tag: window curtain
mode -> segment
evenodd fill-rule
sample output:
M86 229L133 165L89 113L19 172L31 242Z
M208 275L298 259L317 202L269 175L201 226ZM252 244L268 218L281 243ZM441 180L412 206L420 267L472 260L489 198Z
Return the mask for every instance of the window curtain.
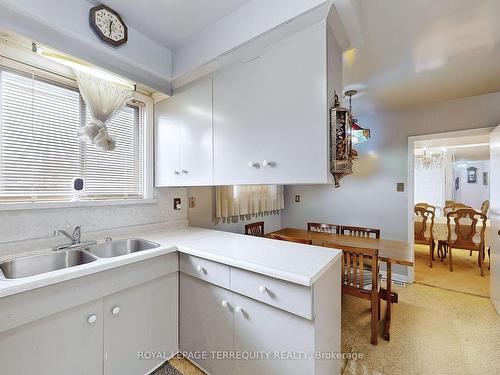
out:
M107 151L113 151L116 146L116 141L109 133L106 125L113 117L117 113L125 106L126 102L132 98L132 91L118 84L110 82L80 71L75 72L80 93L88 108L92 117L88 124L79 129L78 133L78 137L81 141L94 143L97 149Z
M216 211L215 216L224 220L231 218L249 218L253 216L262 216L268 214L277 214L284 206L283 185L238 185L236 186L216 186Z

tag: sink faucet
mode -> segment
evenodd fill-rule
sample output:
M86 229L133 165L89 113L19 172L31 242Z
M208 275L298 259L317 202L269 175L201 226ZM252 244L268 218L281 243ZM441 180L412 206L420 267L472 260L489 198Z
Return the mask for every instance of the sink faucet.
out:
M74 230L72 235L71 235L67 232L64 230L59 230L58 229L57 234L61 234L67 237L71 240L70 244L61 245L54 248L52 249L55 250L66 250L68 249L84 247L93 245L97 243L97 241L89 241L81 242L81 226L77 226Z
M71 235L67 232L64 230L58 230L57 234L62 234L67 237L72 241L71 245L79 244L81 239L81 226L78 226L74 229L73 234L74 235Z

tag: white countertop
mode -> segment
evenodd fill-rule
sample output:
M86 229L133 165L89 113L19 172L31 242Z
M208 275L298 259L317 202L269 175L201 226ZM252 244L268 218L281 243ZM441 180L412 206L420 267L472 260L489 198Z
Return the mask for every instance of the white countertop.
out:
M268 239L193 227L183 229L136 233L134 237L141 238L159 243L161 247L129 254L112 258L100 258L93 262L69 268L54 271L34 276L16 279L0 280L0 298L6 296L91 274L138 261L178 251L229 265L306 286L310 286L334 263L340 258L342 252L333 249Z

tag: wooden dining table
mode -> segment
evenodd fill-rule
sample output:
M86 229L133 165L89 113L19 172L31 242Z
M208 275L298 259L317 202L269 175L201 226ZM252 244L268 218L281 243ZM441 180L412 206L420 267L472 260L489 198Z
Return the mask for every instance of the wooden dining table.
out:
M390 331L392 304L398 302L398 294L391 291L392 281L392 265L397 264L405 266L413 266L413 260L410 245L409 243L402 241L361 237L324 232L308 231L304 229L290 228L286 228L266 234L266 238L274 234L295 238L311 240L313 245L322 246L324 242L328 242L341 245L378 249L379 253L378 259L387 265L386 271L387 289L381 289L382 298L386 300L386 311L384 325L383 338L388 341L390 340Z

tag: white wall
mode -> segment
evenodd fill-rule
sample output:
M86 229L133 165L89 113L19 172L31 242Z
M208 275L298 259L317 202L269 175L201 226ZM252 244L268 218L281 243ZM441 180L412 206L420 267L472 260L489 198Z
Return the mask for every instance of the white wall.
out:
M455 163L454 170L454 178L459 177L460 179L460 188L454 192L454 200L472 207L479 209L484 201L489 199L489 161L475 161L477 162ZM476 183L467 183L467 167L477 167L477 179ZM488 172L488 185L483 185L483 172Z
M93 231L117 228L137 225L159 223L172 220L187 219L187 211L184 204L183 210L173 211L173 197L179 197L186 203L186 188L160 188L155 190L155 197L158 203L116 206L107 206L72 208L42 209L30 210L0 211L0 249L10 242L52 237L54 229L73 228L78 225L82 225L82 231Z
M129 27L129 39L126 44L117 48L104 44L94 33L89 24L89 9L94 5L84 0L0 0L0 27L15 32L56 49L80 58L158 90L169 93L170 89L171 67L171 51L133 28Z
M414 203L423 202L439 207L443 207L445 202L446 182L446 165L444 165L440 168L434 168L430 169L422 168L415 168L414 173Z
M494 126L500 124L500 92L454 100L409 110L389 113L372 114L359 117L360 124L371 129L372 137L367 143L356 146L360 158L355 162L353 175L343 178L341 187L336 189L332 185L304 186L285 186L285 209L282 213L282 226L304 228L307 221L318 221L339 224L347 224L380 228L383 238L402 240L408 240L408 199L406 182L408 178L408 136ZM405 192L396 192L396 182L405 182ZM300 203L294 203L295 194L300 194L302 199Z
M220 221L214 217L215 209L215 187L190 187L188 190L188 197L195 197L196 201L196 208L188 208L188 216L190 225L200 227L238 233L244 233L244 226L249 223L259 221L264 221L264 227L266 233L281 229L281 214L276 214L253 217L248 220L226 223Z

